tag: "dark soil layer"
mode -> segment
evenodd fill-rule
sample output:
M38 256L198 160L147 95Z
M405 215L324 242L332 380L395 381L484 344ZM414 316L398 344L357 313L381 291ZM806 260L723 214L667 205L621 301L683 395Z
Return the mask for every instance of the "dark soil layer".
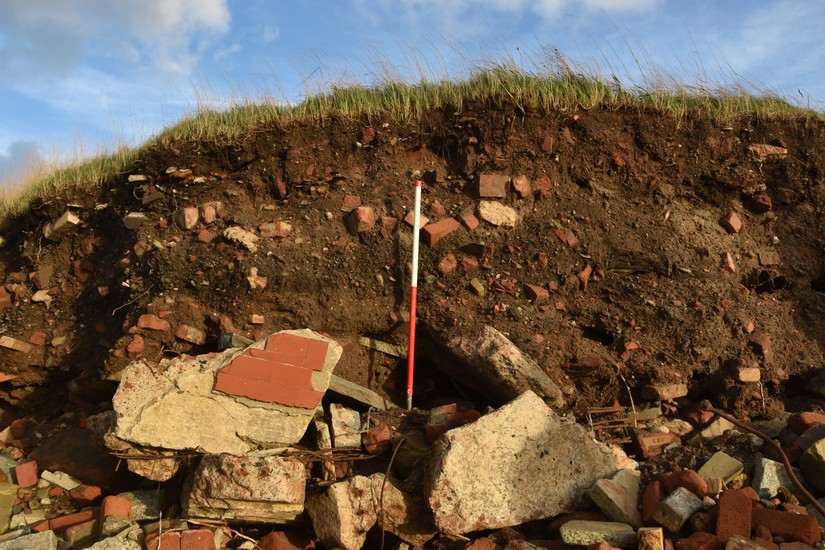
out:
M441 376L430 364L449 338L489 323L538 361L564 391L571 412L580 417L593 408L645 403L644 386L687 383L690 402L704 398L743 418L771 417L778 411L818 408L806 391L817 388L810 380L823 365L825 288L822 222L825 124L806 118L767 121L744 119L722 126L698 114L681 119L651 111L585 112L571 125L562 113L521 112L509 107L476 105L459 112L439 109L417 123L333 118L319 123L254 128L241 142L183 142L147 153L131 170L94 192L57 196L37 204L25 218L10 220L3 233L8 243L0 252L0 275L14 301L2 310L2 334L28 343L34 333L44 332L46 342L28 354L0 347L0 372L16 377L0 383L0 395L11 412L46 419L74 409L89 413L106 407L119 371L132 360L215 351L221 334L234 330L251 338L283 329L308 327L341 341L346 351L335 373L384 393L403 406L406 362L359 346L360 334L406 346L407 327L400 312L408 309L411 228L380 217L403 218L413 206L413 173L420 170L425 180L422 211L434 221L477 207L480 174L526 175L534 190L522 198L511 189L502 202L516 209L521 219L513 230L482 224L472 232L460 227L431 247L421 246L416 406L426 407L446 396L473 395ZM286 221L292 229L285 237L260 238L256 254L222 236L224 229L236 225L258 234L262 223ZM375 210L376 228L356 235L348 233L342 206L348 194ZM219 200L226 213L212 224L182 230L175 212ZM70 206L83 223L56 243L43 238L43 225L58 218ZM198 346L174 337L182 323L207 333L206 343ZM136 328L139 316L154 313L171 324L168 332ZM755 143L787 147L787 156L761 157L748 148ZM548 300L533 304L525 296L524 284L552 288ZM135 231L124 228L123 216L141 210L149 219ZM739 233L726 232L719 220L732 211L743 221ZM747 384L736 377L742 367L759 367L762 381ZM437 271L438 262L453 253L459 266L444 276ZM268 281L265 288L252 289L247 279L253 267ZM49 289L50 305L30 301L37 289ZM468 284L476 277L486 291L481 297ZM154 188L161 198L144 205L142 199ZM593 269L586 286L577 276L589 266ZM148 176L149 182L127 182L132 173ZM251 324L250 315L263 315L263 324ZM736 272L724 269L729 253Z

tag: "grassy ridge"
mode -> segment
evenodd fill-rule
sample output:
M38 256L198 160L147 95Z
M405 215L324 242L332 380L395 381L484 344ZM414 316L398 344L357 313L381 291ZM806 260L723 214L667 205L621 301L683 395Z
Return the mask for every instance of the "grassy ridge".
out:
M415 120L430 109L448 106L460 111L465 103L481 100L512 104L521 109L570 112L582 109L654 108L681 118L699 110L706 116L723 123L744 115L753 115L765 118L787 115L820 116L813 111L802 109L769 92L752 92L738 85L731 88L685 85L654 71L655 78L639 86L624 86L617 77L571 68L566 59L559 54L529 70L508 62L491 64L472 70L466 78L431 81L422 75L418 82L408 82L388 76L375 85L351 84L334 84L294 105L271 100L257 102L242 100L225 110L199 109L137 148L125 148L60 168L23 183L21 192L0 202L0 223L11 217L25 213L34 199L49 196L61 188L92 188L106 182L115 181L147 148L183 140L231 140L240 138L259 125L297 120L322 120L334 114L352 117L382 117L382 120Z

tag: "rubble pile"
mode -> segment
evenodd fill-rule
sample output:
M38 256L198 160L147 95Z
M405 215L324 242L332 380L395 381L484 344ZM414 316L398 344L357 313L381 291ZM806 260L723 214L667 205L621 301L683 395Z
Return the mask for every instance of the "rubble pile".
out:
M324 398L342 349L336 341L307 329L275 333L247 346L218 353L165 360L151 368L141 359L125 368L110 412L89 418L89 433L123 461L95 466L89 452L78 462L66 457L62 470L51 470L32 458L42 455L46 442L25 457L35 425L17 420L2 433L6 446L0 458L3 481L0 485L0 548L176 548L198 550L229 548L362 548L389 541L394 547L487 548L564 548L578 546L686 550L698 548L802 549L818 545L825 520L793 479L797 477L815 492L825 490L825 414L805 411L758 425L781 443L780 456L764 440L712 413L704 402L682 410L685 420L661 413L672 400L639 403L641 411L616 407L610 414L636 441L631 451L648 462L633 461L619 446L598 441L592 429L554 410L557 392L541 395L528 388L494 409L476 410L471 402L459 400L426 411L385 408L349 397L355 408ZM484 398L497 403L504 388L554 387L542 371L525 368L532 360L492 327L485 327L483 344L453 346L455 367L471 378L499 380ZM786 471L781 460L791 461L795 470ZM652 433L672 436L651 441ZM727 421L723 429L708 428Z

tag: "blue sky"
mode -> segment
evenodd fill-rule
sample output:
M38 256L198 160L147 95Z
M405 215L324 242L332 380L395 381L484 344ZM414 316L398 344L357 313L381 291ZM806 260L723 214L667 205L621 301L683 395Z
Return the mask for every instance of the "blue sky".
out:
M0 10L0 181L8 185L19 181L19 168L38 158L88 153L114 144L139 143L203 104L221 104L236 98L272 97L296 102L314 87L318 78L329 74L366 82L374 81L387 60L403 75L414 74L416 62L427 66L437 75L460 74L463 67L505 54L517 61L541 59L542 52L558 50L575 60L637 78L636 61L655 64L690 81L697 77L732 82L733 77L772 89L793 101L822 108L825 97L825 42L820 38L825 19L819 2L796 0L317 0L283 2L250 0L3 0Z

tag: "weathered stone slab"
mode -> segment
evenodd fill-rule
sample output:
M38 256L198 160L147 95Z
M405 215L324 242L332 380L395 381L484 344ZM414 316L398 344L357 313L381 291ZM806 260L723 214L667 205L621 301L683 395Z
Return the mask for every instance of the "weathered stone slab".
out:
M269 454L236 456L225 454L204 456L187 483L188 490L183 495L183 507L185 516L242 522L286 524L293 521L304 509L306 470L302 463L296 459Z
M598 480L589 491L590 497L612 522L626 523L636 529L642 526L641 514L638 507L640 479L640 473L636 470L620 470L612 478Z
M598 444L579 424L558 416L531 390L516 399L470 424L449 431L434 443L429 474L423 488L440 530L452 534L512 526L574 510L590 487L599 479L610 476L626 466L627 458L613 448ZM479 450L483 448L483 460L479 459Z
M531 390L540 397L550 406L560 407L564 403L561 391L534 360L523 352L495 328L485 325L480 333L458 337L447 344L453 357L442 354L434 358L439 369L458 382L479 391L496 404L503 404L517 397L527 390Z
M212 454L229 453L240 455L262 448L286 447L297 443L303 435L329 383L331 373L343 350L336 342L309 330L281 332L254 343L244 350L231 349L222 353L165 360L157 367L141 360L126 366L113 402L117 422L111 435L134 446L164 450L194 450ZM321 358L312 362L312 368L271 362L283 354L284 339L287 335L288 343L307 355L316 354ZM255 373L264 370L289 378L295 385L275 384L272 388L255 378ZM271 346L274 337L279 337L277 351ZM295 403L303 406L290 406L281 402Z
M0 543L0 550L57 550L59 542L57 535L52 531L44 531L44 532L25 535L6 541Z
M623 548L632 548L636 546L636 534L633 528L624 523L584 520L573 520L563 524L559 531L565 544L585 546L605 542L613 546Z
M752 486L757 492L761 498L768 499L772 498L777 495L780 487L785 487L793 490L794 485L783 464L779 462L762 457L755 462L755 468L753 476ZM794 474L798 476L801 473L797 470Z
M372 483L369 477L356 476L346 481L332 485L324 493L308 495L306 501L306 510L311 518L316 535L325 547L349 550L359 550L364 544L367 532L377 521L376 511L372 496Z

